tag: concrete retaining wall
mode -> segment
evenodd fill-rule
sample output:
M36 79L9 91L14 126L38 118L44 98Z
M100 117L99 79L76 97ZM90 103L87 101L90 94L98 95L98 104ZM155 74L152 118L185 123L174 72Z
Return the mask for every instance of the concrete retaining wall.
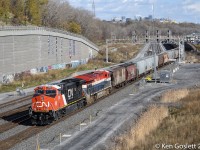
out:
M82 36L59 30L55 30L47 28L33 27L0 27L0 83L5 76L30 70L34 68L40 68L45 66L49 66L59 64L68 64L74 61L86 61L91 58L95 56L98 52L98 47L94 44Z

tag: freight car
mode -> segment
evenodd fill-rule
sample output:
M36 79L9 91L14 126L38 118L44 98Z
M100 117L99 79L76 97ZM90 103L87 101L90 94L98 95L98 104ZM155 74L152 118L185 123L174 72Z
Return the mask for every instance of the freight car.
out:
M158 66L160 67L164 65L164 64L168 62L169 59L168 54L167 52L164 52L158 55Z
M134 81L137 77L137 68L136 64L132 63L123 63L125 64L120 64L120 66L125 67L126 81L127 82Z
M110 68L106 70L109 71L111 76L111 79L112 87L117 87L115 88L121 87L126 84L126 68L124 66L120 66L121 65L117 66L113 66L109 67Z
M51 85L45 85L35 88L35 93L32 99L32 105L29 110L29 114L32 120L32 124L46 124L50 123L54 120L57 120L60 116L65 114L69 112L82 107L88 104L88 103L92 103L99 98L107 95L111 92L113 88L118 88L124 86L128 82L136 80L138 78L143 76L153 70L154 67L160 67L169 62L169 58L177 58L177 51L169 53L165 52L155 56L150 56L142 59L132 60L125 63L109 67L103 70L99 70L80 75L70 79L62 80L61 82Z
M153 70L154 66L154 62L155 63L155 67L158 67L158 56L157 55L155 56L152 55L152 56L145 58L146 64L146 72L149 73Z
M154 67L154 62L155 64L155 66L158 67L158 57L157 55L155 56L149 56L142 59L138 59L133 61L128 61L129 64L130 62L135 64L137 69L137 76L140 77L152 71Z
M175 57L175 51L171 50L169 51L167 51L169 59L174 59Z

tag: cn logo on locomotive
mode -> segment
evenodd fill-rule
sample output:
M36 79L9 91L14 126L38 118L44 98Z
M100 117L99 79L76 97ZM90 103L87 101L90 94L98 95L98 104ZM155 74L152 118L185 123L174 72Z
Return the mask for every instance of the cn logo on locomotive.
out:
M73 89L68 89L68 99L72 99L73 97Z
M44 102L36 102L36 107L37 107L41 108L45 106L45 107L49 107L50 105L50 103L48 101L47 104Z

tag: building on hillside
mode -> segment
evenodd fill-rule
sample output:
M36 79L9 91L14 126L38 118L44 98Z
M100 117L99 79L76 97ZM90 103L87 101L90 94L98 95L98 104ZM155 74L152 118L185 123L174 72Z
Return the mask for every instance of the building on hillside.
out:
M194 44L200 44L200 33L193 33L191 34L186 36L186 41L190 42Z

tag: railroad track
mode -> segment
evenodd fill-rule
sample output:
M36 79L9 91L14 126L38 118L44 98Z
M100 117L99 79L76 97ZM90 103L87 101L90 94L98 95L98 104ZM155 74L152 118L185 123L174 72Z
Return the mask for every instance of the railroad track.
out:
M4 119L4 121L6 117L11 116L18 113L22 112L28 109L29 106L30 108L31 104L31 103L27 104L26 104L22 106L16 108L12 110L0 113L0 118Z
M100 98L93 103L88 105L84 107L74 111L65 116L64 116L57 121L55 121L49 125L43 126L31 126L28 128L8 138L1 141L0 142L0 149L7 150L5 149L9 149L16 145L16 144L21 142L33 136L38 134L42 131L53 126L58 123L63 121L77 113L82 111L82 110L87 108L93 105L102 100L108 96L104 96ZM17 121L15 122L9 122L11 123L1 125L0 128L1 133L11 129L11 128L15 127L21 123L28 120L29 118L27 117L28 113L28 112L27 113L27 115L25 115L24 121L22 116L22 118L16 118L12 121ZM11 111L5 112L6 113L1 113L0 116L3 119L5 119L5 117L10 117L11 116L16 114L14 113L19 113L26 110L28 111L28 106L29 108L30 104L27 104ZM142 77L138 78L135 81L128 83L124 86L120 88L118 88L112 91L111 94L107 95L109 96L129 86L133 83L139 81ZM148 74L145 75L149 75L149 72ZM23 98L22 102L24 100ZM8 118L6 119L10 120ZM4 127L4 131L3 129Z
M28 139L28 138L38 134L42 131L62 121L63 121L77 113L82 111L82 110L87 108L95 104L101 100L102 100L106 97L105 96L101 98L95 101L95 102L84 107L72 112L65 116L64 116L57 121L56 121L49 125L43 126L32 126L28 128L27 129L20 132L6 139L1 141L0 144L0 149L2 149L4 150L12 148L13 146L22 141ZM10 122L7 123L2 125L1 124L0 129L1 133L12 128L17 126L19 122L16 123ZM114 90L111 94L113 94L122 89L123 88L127 87L130 84L127 84L127 85L119 89ZM23 110L26 108L22 107Z
M0 149L5 150L12 148L12 147L21 142L24 140L25 140L33 136L38 134L42 131L49 128L62 121L63 121L79 112L80 112L84 109L92 105L87 105L89 106L84 107L72 112L65 116L64 116L58 120L49 125L43 126L31 126L28 128L12 136L8 137L8 138L1 141L0 142Z
M2 104L0 104L0 109L11 106L15 104L23 102L32 98L32 95L28 95L28 96L21 98L10 101Z
M28 104L24 105L10 111L4 112L0 114L0 118L9 122L0 125L0 133L6 132L7 131L21 124L24 125L26 125L26 121L30 118L28 114L28 108L30 105L31 104Z
M99 100L93 101L95 102L84 107L79 109L72 112L67 115L63 116L59 120L55 121L49 125L43 126L32 126L28 128L27 129L20 132L0 142L0 149L4 149L4 150L12 148L12 147L18 143L40 133L42 131L53 126L58 123L63 121L79 112L83 111L82 110L87 108L93 105L102 100L107 96L104 96L98 99ZM141 79L142 78L138 78L138 79L130 83L128 83L124 86L120 88L118 88L112 91L110 95L107 95L109 96L127 87L133 83ZM15 125L10 125L11 127ZM1 125L0 127L1 129ZM6 127L5 128L6 130Z
M28 128L27 129L20 132L4 140L0 141L0 149L6 150L11 148L17 144L33 136L38 134L42 131L51 127L58 123L63 121L72 116L91 106L104 99L107 96L104 96L97 100L93 103L81 108L76 110L72 112L67 115L62 116L59 120L53 122L49 125L43 126L32 126ZM130 83L120 88L115 90L109 95L111 95L128 86Z
M17 118L15 118L15 119L4 124L0 125L0 133L6 132L7 131L11 129L16 127L21 124L25 124L25 122L29 122L27 121L31 119L30 118L28 114L23 114L25 115L20 116Z

